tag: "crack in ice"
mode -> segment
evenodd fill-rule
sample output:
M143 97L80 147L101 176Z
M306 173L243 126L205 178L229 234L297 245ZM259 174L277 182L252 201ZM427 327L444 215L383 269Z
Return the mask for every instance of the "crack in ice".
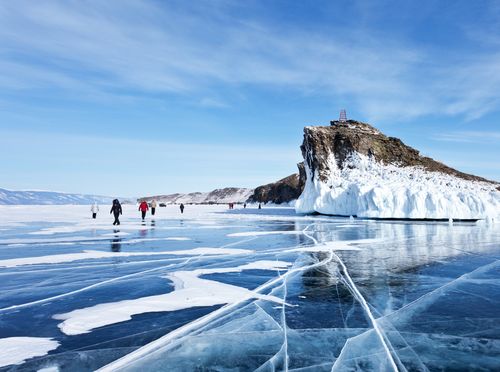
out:
M250 294L238 301L224 306L219 309L214 311L183 326L174 330L169 333L150 343L145 345L131 353L108 364L97 370L102 372L113 371L120 369L141 358L157 351L162 347L172 343L191 332L196 330L219 318L228 312L236 308L254 296ZM291 275L325 265L333 260L333 252L329 252L329 256L323 260L317 262L313 264L289 270L282 275L263 284L252 291L252 293L259 293L273 286Z
M338 255L334 253L333 249L330 249L330 253L333 258L340 264L344 273L345 278L349 284L347 287L358 301L361 305L369 319L378 337L381 342L385 352L387 356L391 367L393 371L397 372L399 371L393 356L388 346L388 339L387 342L384 335L372 313L365 299L362 295L357 287L354 283L345 265ZM308 237L317 245L319 244L317 239L312 236L307 230L312 224L306 227L303 231L304 235Z

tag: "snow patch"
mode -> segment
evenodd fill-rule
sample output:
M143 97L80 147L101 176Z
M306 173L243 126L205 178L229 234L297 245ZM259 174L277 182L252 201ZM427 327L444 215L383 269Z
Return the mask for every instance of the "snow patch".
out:
M23 337L11 337L0 339L0 367L16 364L16 365L24 363L28 359L35 357L46 355L49 351L54 350L59 347L59 343L51 338Z
M64 321L58 325L62 332L68 335L73 335L87 333L96 328L108 325L130 320L133 315L152 312L176 311L193 307L211 306L238 302L246 298L255 298L283 304L283 299L270 295L263 295L244 288L215 281L199 278L199 276L215 273L239 272L243 270L257 269L264 270L284 270L291 264L283 261L259 261L236 267L201 269L190 271L180 271L169 274L165 277L174 283L174 291L166 294L151 296L130 300L101 304L86 308L76 310L63 314L56 314L52 318Z
M80 253L73 253L33 257L29 257L1 260L0 261L0 267L13 267L26 265L43 264L51 264L71 262L81 260L107 258L142 256L163 255L223 255L246 254L252 253L252 250L240 249L216 248L194 248L196 249L174 251L144 252L112 252L104 251L86 250Z
M50 367L46 367L38 370L37 372L58 372L60 371L58 366L52 366Z

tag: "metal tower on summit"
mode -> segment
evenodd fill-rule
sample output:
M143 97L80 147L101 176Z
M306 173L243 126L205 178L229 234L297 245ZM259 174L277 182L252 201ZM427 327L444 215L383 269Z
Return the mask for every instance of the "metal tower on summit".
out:
M339 122L343 123L347 121L346 112L346 110L345 109L341 109L340 112L339 118Z

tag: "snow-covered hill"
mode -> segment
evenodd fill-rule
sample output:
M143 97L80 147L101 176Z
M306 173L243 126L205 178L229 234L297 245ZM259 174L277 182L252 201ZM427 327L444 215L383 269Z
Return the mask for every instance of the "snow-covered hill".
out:
M229 188L216 189L209 192L196 192L184 194L179 193L166 195L160 195L144 197L139 200L145 200L149 201L155 199L157 202L169 204L179 203L190 204L210 204L241 203L246 202L253 193L253 189L244 188L228 187Z
M13 191L0 188L0 205L44 205L55 204L59 205L68 204L92 204L93 202L109 204L112 201L111 197L91 195L66 193L45 191Z
M317 213L375 218L446 219L500 219L500 188L498 183L460 172L434 160L420 155L418 151L406 145L396 138L387 137L376 129L364 123L350 121L346 123L335 122L329 127L305 127L304 142L302 146L307 178L304 190L296 203L296 211L300 213Z

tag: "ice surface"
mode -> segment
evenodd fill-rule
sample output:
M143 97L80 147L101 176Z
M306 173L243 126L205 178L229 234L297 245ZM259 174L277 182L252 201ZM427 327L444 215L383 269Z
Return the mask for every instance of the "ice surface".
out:
M34 239L21 245L0 244L0 339L24 338L25 342L17 348L19 359L0 358L5 370L113 371L122 370L188 371L197 370L285 371L498 370L500 353L500 230L499 224L377 221L321 216L300 216L292 208L236 209L228 212L225 206L187 206L188 214L181 215L176 207L159 208L154 219L148 215L143 225L134 206L125 206L121 227L112 227L112 217L104 214L91 221L87 206L61 206L45 210L31 207L0 207L0 241ZM36 350L39 338L56 343L36 356L23 353Z
M280 234L299 235L303 233L300 231L253 231L251 232L245 232L228 234L228 236L233 237L241 237L252 236L273 235Z
M363 250L355 245L361 244L380 243L384 241L381 239L361 239L357 240L326 242L318 243L312 246L308 246L291 249L287 251L294 252L327 252L331 250L338 251L344 250L353 251L359 251Z
M362 154L354 153L346 160L343 168L339 170L336 160L333 156L327 161L330 172L328 180L323 181L318 178L318 174L313 175L306 163L307 179L304 190L295 205L297 212L302 213L318 212L323 214L377 218L443 219L487 219L500 220L500 191L496 190L497 185L482 182L468 181L437 172L430 172L418 167L399 167L395 165L384 165Z

